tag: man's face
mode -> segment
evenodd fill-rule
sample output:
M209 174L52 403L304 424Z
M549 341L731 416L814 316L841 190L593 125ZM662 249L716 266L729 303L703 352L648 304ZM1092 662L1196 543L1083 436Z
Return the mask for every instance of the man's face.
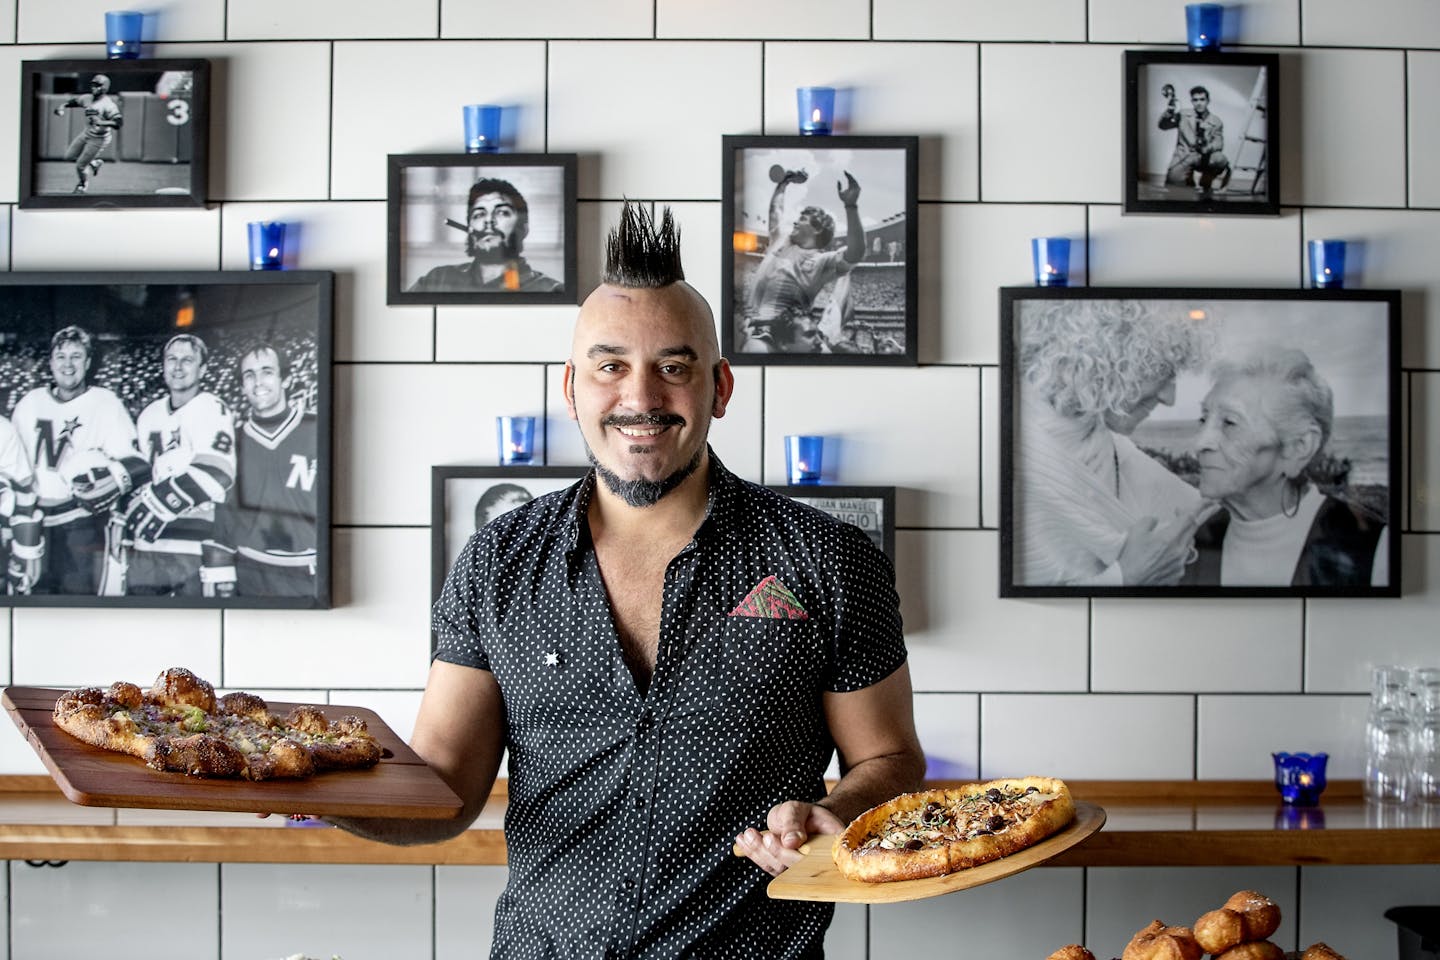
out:
M241 386L243 394L249 404L254 415L262 417L273 416L286 408L287 399L283 381L279 359L274 350L260 349L246 355L241 362Z
M808 216L802 214L796 220L789 240L795 245L804 248L814 248L819 244L817 239L819 231Z
M197 390L204 373L205 366L195 345L187 341L177 341L166 347L163 358L163 378L172 395L189 393Z
M474 259L489 263L506 261L518 255L524 236L520 217L511 199L499 193L488 193L478 197L469 210L467 252Z
M77 341L66 341L55 347L51 355L51 368L58 391L62 394L77 395L83 388L90 361L88 350Z
M1204 117L1208 112L1208 105L1209 101L1208 94L1201 92L1196 92L1191 94L1192 105L1197 115Z
M686 283L677 283L661 288L630 289L605 285L596 290L582 307L564 380L570 416L577 421L592 460L609 488L634 506L652 504L693 472L702 461L711 418L723 416L733 385L733 374L720 358L713 322L704 301Z
M782 352L793 353L818 353L822 352L824 338L817 322L809 316L794 319L790 326L790 340L778 345Z

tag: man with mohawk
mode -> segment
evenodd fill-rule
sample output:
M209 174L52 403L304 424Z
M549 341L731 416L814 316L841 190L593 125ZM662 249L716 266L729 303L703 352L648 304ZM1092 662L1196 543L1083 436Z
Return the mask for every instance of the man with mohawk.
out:
M437 648L411 744L465 801L460 818L442 823L378 819L336 821L355 833L392 843L433 842L463 831L489 796L503 750L508 750L508 883L497 904L491 957L819 958L832 905L768 899L764 885L800 857L798 847L812 834L835 833L868 807L918 786L925 764L914 730L909 677L892 565L859 529L730 474L707 444L710 421L725 414L735 380L719 350L711 308L683 278L678 233L668 209L657 226L646 210L628 202L609 241L604 281L581 307L563 383L569 415L578 422L594 470L574 486L519 506L480 529L460 554L432 615ZM842 777L827 794L823 774L837 749Z

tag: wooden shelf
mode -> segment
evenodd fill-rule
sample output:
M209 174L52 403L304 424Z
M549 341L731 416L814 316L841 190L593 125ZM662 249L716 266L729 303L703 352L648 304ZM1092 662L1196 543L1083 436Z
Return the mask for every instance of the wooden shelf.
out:
M1402 809L1372 807L1364 803L1357 782L1332 782L1320 807L1304 812L1283 808L1269 782L1229 781L1075 781L1071 785L1076 797L1104 806L1108 818L1104 829L1048 864L1056 866L1122 866L1416 864L1440 862L1440 809L1414 806ZM398 847L366 841L330 827L296 827L277 817L262 819L247 814L117 809L75 806L64 799L46 776L0 777L0 856L9 860L381 864L504 865L506 853L502 830L505 796L502 783L474 827L455 839L434 845Z

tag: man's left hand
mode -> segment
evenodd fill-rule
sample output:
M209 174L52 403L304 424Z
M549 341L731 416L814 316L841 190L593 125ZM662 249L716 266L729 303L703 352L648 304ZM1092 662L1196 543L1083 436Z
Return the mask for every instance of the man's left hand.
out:
M763 833L751 827L736 837L737 850L747 856L770 875L777 876L802 858L799 849L811 836L823 834L840 834L847 825L824 806L796 801L788 801L772 807L767 817L767 831Z
M857 181L849 172L845 171L846 184L842 184L837 180L837 193L842 203L847 206L854 206L858 201L861 189Z

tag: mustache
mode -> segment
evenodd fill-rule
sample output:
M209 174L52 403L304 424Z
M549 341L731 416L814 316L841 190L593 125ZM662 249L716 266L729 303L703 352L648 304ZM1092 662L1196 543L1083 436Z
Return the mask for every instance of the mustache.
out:
M629 415L613 414L607 416L601 420L602 426L628 427L647 426L684 426L687 422L684 417L673 413L653 413L651 414L633 414Z

